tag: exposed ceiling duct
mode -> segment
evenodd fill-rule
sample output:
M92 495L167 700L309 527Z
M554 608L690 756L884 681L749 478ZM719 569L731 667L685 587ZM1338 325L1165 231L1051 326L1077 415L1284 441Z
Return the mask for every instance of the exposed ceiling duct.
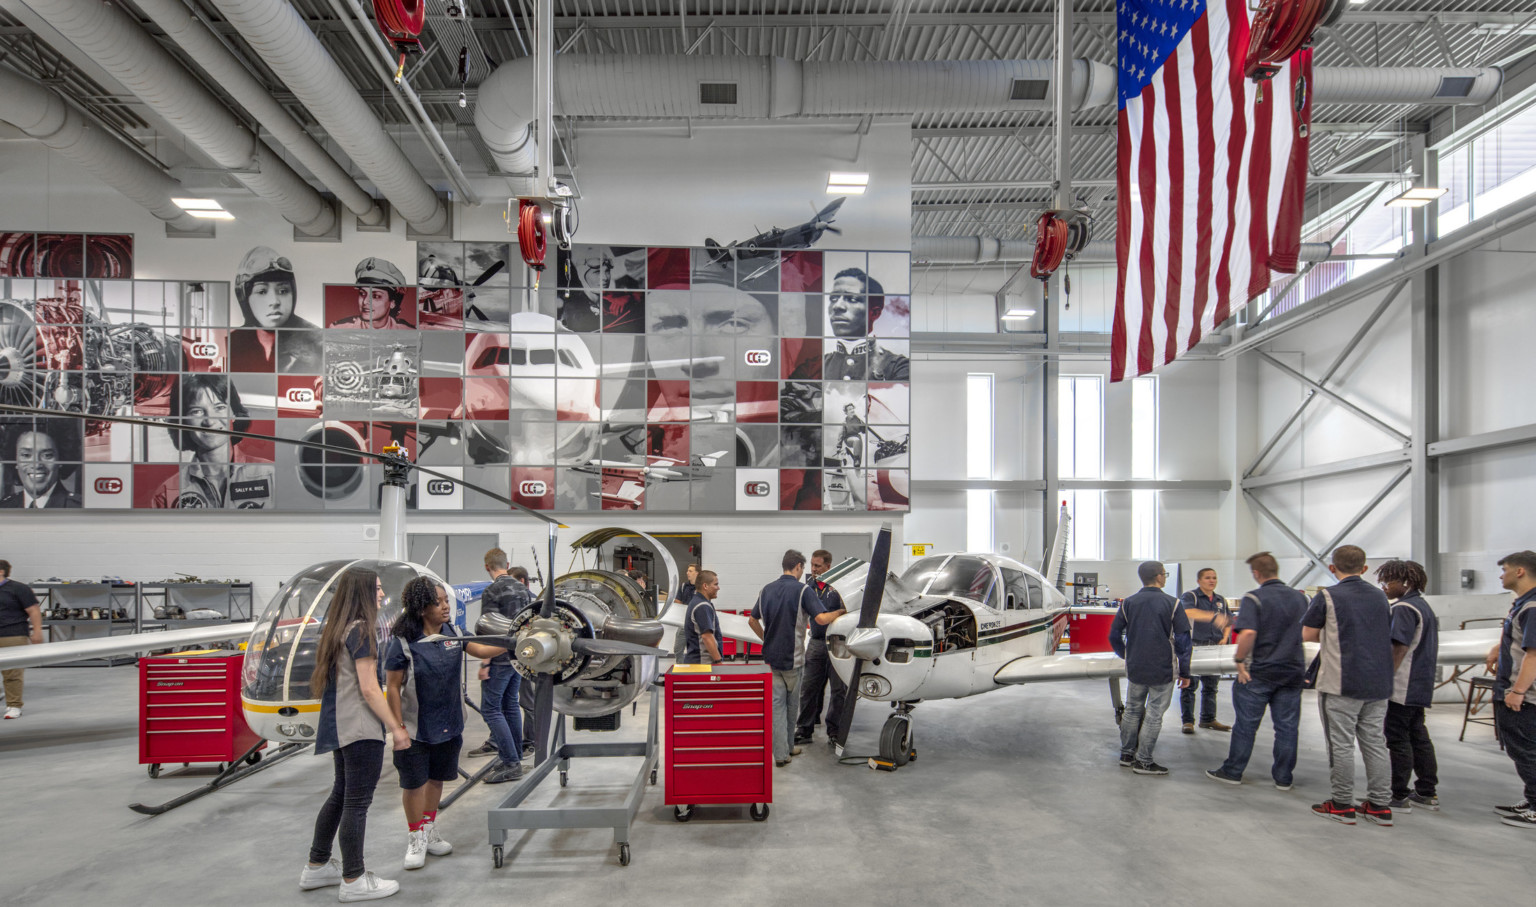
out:
M828 115L865 115L1051 109L1054 61L806 62L763 56L609 55L561 54L554 59L554 109L559 115L584 117L769 118ZM474 122L503 172L524 173L533 169L537 151L532 137L535 61L529 57L505 62L479 86ZM1117 77L1113 69L1099 62L1076 60L1071 98L1075 109L1113 104Z
M170 200L183 191L181 185L71 106L54 90L7 69L0 67L0 120L9 123L49 148L66 157L176 229L191 232L199 229L199 222L185 213Z
M202 23L192 16L184 0L135 0L137 6L158 25L215 81L252 115L304 167L337 196L339 201L365 225L378 225L384 221L384 214L377 204L272 96L219 39Z
M212 0L227 21L237 29L251 47L306 106L357 167L361 169L401 215L420 232L430 234L446 233L450 225L448 211L431 187L400 150L296 9L285 0Z
M911 255L914 264L943 265L960 265L994 263L1026 263L1031 261L1035 248L1035 240L1002 240L990 237L974 236L916 236L912 238ZM1115 243L1111 240L1090 241L1082 252L1072 258L1074 263L1115 263ZM1302 243L1299 256L1300 261L1323 261L1330 257L1331 247L1328 243Z
M133 19L116 5L95 0L27 0L31 8L187 138L218 165L273 207L300 231L310 235L326 234L335 227L335 212L331 205L251 132Z
M1319 67L1314 70L1314 102L1320 103L1406 104L1421 105L1483 105L1494 99L1503 83L1504 72L1496 67L1462 68L1430 67Z

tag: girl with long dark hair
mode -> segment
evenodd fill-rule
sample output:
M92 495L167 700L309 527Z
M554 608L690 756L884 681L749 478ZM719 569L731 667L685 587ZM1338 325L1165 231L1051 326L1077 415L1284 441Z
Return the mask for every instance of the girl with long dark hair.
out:
M386 898L400 889L396 881L380 879L364 868L365 818L381 771L386 726L395 751L407 749L411 743L405 728L391 714L378 679L378 640L375 629L384 592L375 572L353 567L338 577L318 646L311 688L322 700L315 753L334 753L334 787L318 814L308 864L301 874L300 885L306 890L340 884L339 901L348 902ZM339 834L342 863L331 858L332 842Z
M405 727L412 741L408 749L393 752L409 834L404 869L422 868L429 853L438 857L452 852L452 845L440 837L434 823L445 783L456 779L464 725L461 679L465 651L481 659L503 654L505 649L447 639L428 643L423 637L438 635L460 636L452 621L452 606L446 587L430 578L420 575L407 583L401 597L402 610L393 627L385 662L392 722Z

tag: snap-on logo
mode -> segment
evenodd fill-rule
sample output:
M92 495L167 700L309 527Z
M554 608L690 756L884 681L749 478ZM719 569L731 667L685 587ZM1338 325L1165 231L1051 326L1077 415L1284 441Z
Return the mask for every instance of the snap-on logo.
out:
M95 479L93 487L96 493L101 494L118 494L122 492L123 488L123 483L120 478L112 477L103 477Z
M194 343L191 347L191 354L194 358L211 361L218 358L220 351L217 344L208 342Z
M684 704L682 707L683 710L698 710L713 709L713 704Z
M308 388L290 388L285 393L284 398L288 403L301 405L306 404L312 404L315 400L315 394L313 390Z
M743 489L745 494L750 497L761 497L769 495L771 488L769 483L765 481L749 481L744 484Z
M544 496L547 492L548 488L547 483L541 480L526 480L519 483L518 488L518 493L523 496L534 497Z
M744 358L747 365L754 366L765 366L770 364L772 360L771 353L766 350L750 350L745 352Z
M429 495L443 496L453 494L455 487L455 483L449 480L435 479L427 482L427 491Z

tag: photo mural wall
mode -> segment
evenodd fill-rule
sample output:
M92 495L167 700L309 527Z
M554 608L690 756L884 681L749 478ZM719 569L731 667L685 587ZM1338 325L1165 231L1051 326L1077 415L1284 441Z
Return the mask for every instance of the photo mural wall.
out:
M763 249L749 243L701 248L579 245L556 255L537 290L508 243L419 242L415 262L360 256L348 285L315 283L280 248L251 247L228 282L132 280L132 236L0 233L0 401L76 413L132 415L174 421L184 429L149 428L62 417L0 417L0 508L369 510L376 507L381 468L358 458L199 432L198 427L227 427L375 452L397 440L421 463L544 510L747 511L904 510L908 507L910 260L906 252ZM413 476L411 505L422 510L502 510L505 505L451 481Z

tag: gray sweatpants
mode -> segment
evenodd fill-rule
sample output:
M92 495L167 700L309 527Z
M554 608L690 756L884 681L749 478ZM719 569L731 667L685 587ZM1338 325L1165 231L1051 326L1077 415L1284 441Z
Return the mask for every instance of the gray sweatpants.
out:
M1365 764L1368 800L1375 805L1385 806L1391 801L1391 764L1385 738L1384 727L1388 700L1360 700L1335 694L1319 693L1319 709L1328 742L1332 798L1339 804L1353 804L1355 767L1354 750L1357 742Z

